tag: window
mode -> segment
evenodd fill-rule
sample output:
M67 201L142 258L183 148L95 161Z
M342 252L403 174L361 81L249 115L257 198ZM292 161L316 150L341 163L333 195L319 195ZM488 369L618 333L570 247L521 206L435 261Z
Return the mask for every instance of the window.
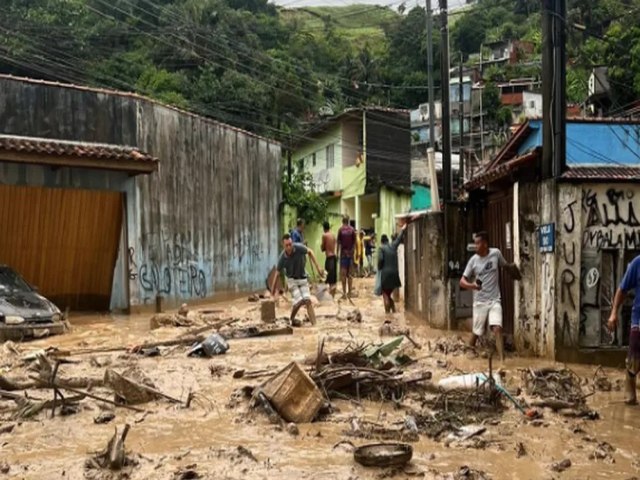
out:
M312 157L312 166L315 167L316 165L316 153L313 153L311 159Z
M535 101L531 100L530 102L529 100L529 107L531 108L535 108Z
M334 153L334 144L333 144L326 146L326 168L328 169L333 168L335 164Z

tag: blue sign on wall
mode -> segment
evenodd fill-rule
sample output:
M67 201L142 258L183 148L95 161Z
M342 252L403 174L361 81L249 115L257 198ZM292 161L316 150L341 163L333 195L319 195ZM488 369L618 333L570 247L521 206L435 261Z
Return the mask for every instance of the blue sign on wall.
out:
M545 224L540 226L539 231L539 247L541 253L550 253L554 252L555 238L555 223Z

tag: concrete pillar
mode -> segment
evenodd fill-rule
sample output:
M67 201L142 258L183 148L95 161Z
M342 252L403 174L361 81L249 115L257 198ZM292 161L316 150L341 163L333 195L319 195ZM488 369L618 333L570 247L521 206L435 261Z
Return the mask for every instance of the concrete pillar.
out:
M361 210L360 195L356 195L358 196L355 196L355 208L354 206L355 212L354 219L356 223L356 229L359 231L361 228Z

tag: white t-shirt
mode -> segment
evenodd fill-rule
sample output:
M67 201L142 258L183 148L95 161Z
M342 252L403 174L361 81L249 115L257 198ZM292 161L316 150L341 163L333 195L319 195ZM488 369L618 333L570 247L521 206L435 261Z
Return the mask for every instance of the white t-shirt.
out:
M473 291L474 303L490 303L501 300L499 281L499 268L507 264L505 259L499 249L495 248L490 248L488 254L483 257L477 254L473 255L469 261L464 271L463 276L469 281L479 280L482 282L481 289Z

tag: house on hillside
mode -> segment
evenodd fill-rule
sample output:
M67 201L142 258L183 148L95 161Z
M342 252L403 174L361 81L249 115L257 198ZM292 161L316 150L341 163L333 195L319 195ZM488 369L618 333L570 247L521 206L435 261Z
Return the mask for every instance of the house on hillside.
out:
M517 349L562 361L575 361L619 365L624 356L628 338L631 302L628 298L623 308L621 324L612 336L605 326L611 311L611 299L629 261L640 253L640 122L620 119L569 119L566 132L566 157L560 177L543 180L541 176L542 148L542 120L530 120L522 124L494 160L464 186L470 193L469 208L475 215L474 226L490 232L492 244L501 249L507 259L520 264L523 280L514 284L504 276L501 284L506 332L512 335Z
M261 288L277 256L280 233L278 211L281 199L281 146L277 143L208 118L184 111L135 94L0 75L0 204L0 223L5 227L0 238L0 263L12 266L63 310L133 310L162 303L168 306Z
M498 65L517 64L521 62L527 55L531 55L535 50L535 46L531 42L516 40L501 40L493 42L482 44L482 49L488 52L488 56L483 56L479 61L478 66L481 70L491 65Z
M348 214L358 229L374 230L379 234L396 232L396 214L409 212L411 204L411 132L409 111L373 107L349 109L340 114L323 120L303 134L291 157L291 167L312 173L316 190L325 195L329 202L329 210L333 217L332 224L336 230L342 214ZM309 245L317 249L320 241L321 225L311 225L306 228L305 238ZM292 228L293 215L285 220L285 226Z

